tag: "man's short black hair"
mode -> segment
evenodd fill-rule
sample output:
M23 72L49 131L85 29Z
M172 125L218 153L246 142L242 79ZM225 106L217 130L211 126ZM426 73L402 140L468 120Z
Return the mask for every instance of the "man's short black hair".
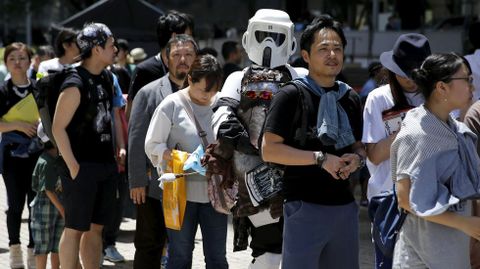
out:
M236 52L238 47L238 42L234 41L226 41L222 44L222 48L221 50L223 58L226 60L228 59L230 54Z
M215 59L218 55L218 52L212 47L204 47L206 48L199 49L197 53L197 55L204 55L209 54L215 57Z
M127 40L123 39L119 39L115 40L115 43L118 49L121 49L127 52L129 51L129 44Z
M55 57L55 55L53 47L49 45L43 45L38 47L35 54L41 57L46 56L51 59Z
M179 12L174 10L172 10L167 13L159 17L157 21L157 25L156 30L158 42L160 49L163 49L166 45L171 37L173 33L179 34L183 34L189 28L193 34L194 28L194 24L192 16L188 14Z
M57 57L61 57L65 55L65 49L63 48L63 44L65 43L69 44L70 43L76 43L76 39L78 32L78 31L71 28L62 28L55 38L55 43L54 47L55 53Z
M347 45L347 43L342 27L341 23L335 20L329 15L322 15L315 18L306 28L302 34L300 42L301 50L304 50L310 53L310 49L315 39L315 34L319 31L325 28L332 30L338 34L342 42L343 48Z

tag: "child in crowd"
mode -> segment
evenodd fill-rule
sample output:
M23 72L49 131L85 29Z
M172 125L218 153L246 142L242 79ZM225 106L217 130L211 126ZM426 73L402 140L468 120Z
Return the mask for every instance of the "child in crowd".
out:
M45 134L44 130L41 123L38 129L38 135L45 144L45 148L38 160L34 169L32 177L32 189L37 193L31 205L32 209L32 226L31 228L35 245L34 251L37 269L45 269L46 267L48 254L51 253L51 268L56 269L60 268L59 255L59 241L64 228L64 208L60 201L61 190L61 183L55 167L55 159L58 154L56 149Z

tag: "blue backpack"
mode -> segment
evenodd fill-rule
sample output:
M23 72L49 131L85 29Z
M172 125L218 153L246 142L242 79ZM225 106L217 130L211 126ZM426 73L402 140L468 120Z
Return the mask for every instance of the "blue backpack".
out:
M372 223L372 237L375 245L378 247L385 257L389 258L393 258L393 253L397 235L399 232L404 222L407 215L406 211L398 208L398 203L394 189L393 191L383 193L376 196L372 197L369 203L368 212L369 217Z

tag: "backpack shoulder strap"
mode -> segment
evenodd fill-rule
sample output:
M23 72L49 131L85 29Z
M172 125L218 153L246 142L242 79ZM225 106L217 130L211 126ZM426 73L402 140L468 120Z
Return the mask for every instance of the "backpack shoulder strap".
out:
M294 117L294 122L301 120L300 128L297 128L294 133L294 141L298 141L301 147L305 146L307 134L308 122L308 113L313 106L313 104L310 98L306 98L306 93L307 89L297 80L293 80L285 84L286 85L290 84L294 86L297 90L299 97L299 108L301 109L296 109Z

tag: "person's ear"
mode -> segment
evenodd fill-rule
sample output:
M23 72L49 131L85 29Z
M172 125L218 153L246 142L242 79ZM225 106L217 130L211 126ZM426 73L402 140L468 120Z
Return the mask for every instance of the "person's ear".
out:
M301 50L301 55L304 61L309 64L309 52L308 52L305 50Z
M189 74L187 76L187 80L190 87L193 83L192 78Z
M449 86L448 85L448 84L443 81L437 81L435 85L435 90L436 88L444 99L448 93Z
M92 55L94 52L95 55L99 55L100 53L100 46L94 46L92 49Z

